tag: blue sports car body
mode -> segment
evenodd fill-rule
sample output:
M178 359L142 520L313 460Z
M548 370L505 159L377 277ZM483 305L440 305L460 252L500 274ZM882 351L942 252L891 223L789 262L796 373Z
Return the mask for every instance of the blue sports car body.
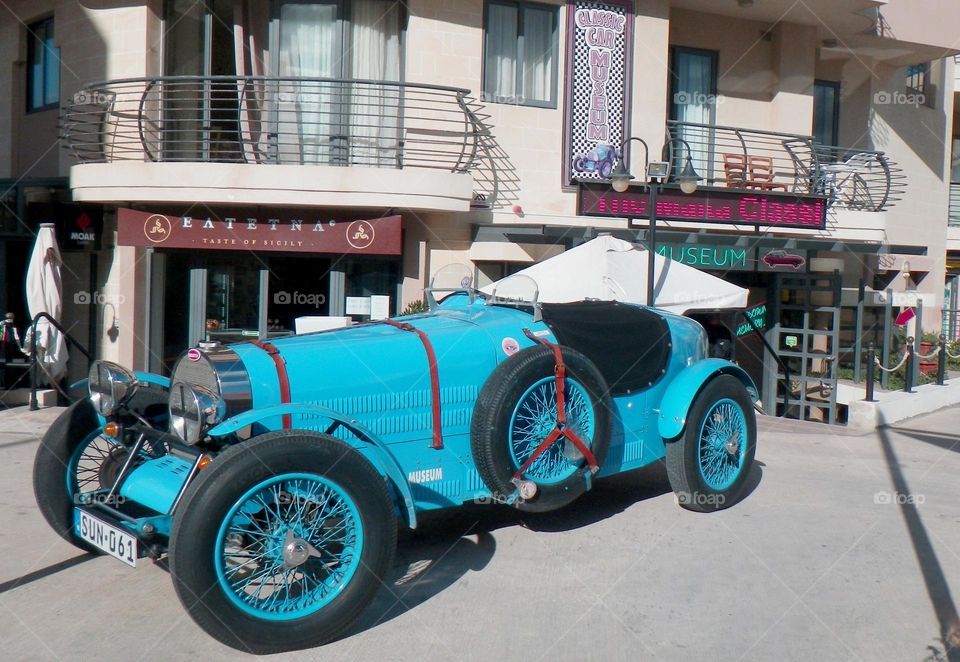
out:
M202 344L180 357L169 379L98 361L90 370L90 397L72 406L51 429L38 452L34 476L39 505L50 524L74 544L112 555L134 566L138 558L167 556L178 595L195 620L216 638L243 650L269 652L320 644L338 635L371 599L392 562L398 523L414 528L421 512L489 500L533 512L566 507L601 478L664 460L680 505L703 512L732 505L742 490L755 451L754 385L738 365L707 357L705 332L695 321L653 309L601 300L552 305L487 295L465 288L449 294L425 313L326 332L232 345Z

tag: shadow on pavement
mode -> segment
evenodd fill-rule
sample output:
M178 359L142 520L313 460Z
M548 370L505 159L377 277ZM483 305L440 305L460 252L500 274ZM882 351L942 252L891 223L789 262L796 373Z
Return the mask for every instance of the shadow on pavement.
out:
M915 440L930 444L945 450L960 453L960 435L950 434L921 430L917 430L894 427L889 428L898 434Z
M526 513L505 506L467 505L454 510L423 514L416 530L401 530L393 573L371 606L366 609L358 622L341 637L346 638L373 628L403 614L444 591L470 572L481 572L495 555L497 544L493 532L500 528L519 525L536 532L560 532L590 526L624 511L633 504L671 492L665 469L661 462L646 467L597 481L593 489L568 507L548 513ZM763 463L755 462L741 497L746 499L761 482Z
M7 592L19 587L44 578L98 557L92 553L86 553L51 565L31 572L0 584L0 594Z
M940 562L933 547L928 533L923 523L914 499L906 498L912 495L889 436L889 430L902 431L885 425L881 414L877 434L894 487L899 497L896 502L907 527L928 594L939 624L942 652L931 647L930 660L946 660L950 662L960 662L960 618Z

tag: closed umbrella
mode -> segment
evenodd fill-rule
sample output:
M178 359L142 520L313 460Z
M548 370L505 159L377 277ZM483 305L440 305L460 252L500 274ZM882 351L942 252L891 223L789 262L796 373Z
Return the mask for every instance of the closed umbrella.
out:
M32 319L42 312L59 321L62 312L63 294L61 270L62 264L53 223L45 223L40 226L26 272L26 301ZM37 325L37 337L33 338L29 329L25 344L29 352L36 352L38 363L41 369L41 380L52 386L65 374L68 355L64 336L46 320L42 318Z

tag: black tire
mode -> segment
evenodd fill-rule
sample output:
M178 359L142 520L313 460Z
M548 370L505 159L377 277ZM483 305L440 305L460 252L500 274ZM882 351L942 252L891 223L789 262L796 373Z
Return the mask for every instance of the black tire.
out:
M43 436L34 460L33 483L36 501L43 516L54 531L65 540L85 551L101 552L73 535L73 521L77 490L68 490L68 466L79 446L101 430L99 419L91 403L86 398L76 402L60 415ZM126 452L121 445L109 444L104 438L90 442L89 446L96 446L93 457L84 461L85 468L97 473L99 480L86 486L93 489L110 488L126 458ZM144 416L165 417L166 392L156 388L141 388L126 407ZM144 457L158 454L161 450L150 447L144 451ZM101 455L102 462L98 465L97 457ZM164 412L157 412L162 403Z
M266 654L321 645L335 638L351 625L375 596L392 564L396 546L397 522L394 508L384 479L362 455L344 443L328 435L291 430L268 433L224 451L189 486L175 514L169 546L169 568L178 597L196 623L216 639L236 649L259 654ZM228 596L228 589L218 579L214 560L220 525L236 502L250 489L264 481L289 473L306 473L320 476L345 492L356 506L362 524L363 542L359 565L347 584L330 602L313 613L294 619L281 621L262 618L242 610Z
M73 404L57 418L42 438L35 457L33 471L33 485L36 500L41 513L53 530L66 541L85 551L98 551L73 534L74 507L76 494L68 490L67 469L70 461L79 446L100 430L99 420L93 407L88 400L84 399Z
M745 387L735 376L719 375L707 383L697 396L689 412L685 428L681 436L674 440L666 442L666 464L669 481L679 504L686 509L701 512L711 512L732 506L738 501L747 481L753 463L756 447L756 424L754 408ZM736 462L738 467L730 484L709 484L701 469L700 438L706 419L723 400L733 402L740 410L745 431L745 440L737 433L738 445L736 452L728 450L726 455L720 455L728 462ZM714 413L722 420L725 412Z
M507 500L516 490L511 480L520 466L510 448L510 427L515 408L528 389L542 380L554 378L555 360L551 349L539 345L518 352L497 367L482 388L475 405L471 426L471 448L477 470L496 500ZM582 354L570 348L561 347L568 380L573 380L585 390L593 418L593 436L583 440L590 448L601 467L609 447L611 405L605 381L593 363ZM586 491L585 461L580 457L578 470L559 482L538 483L537 495L531 500L517 499L513 505L527 512L547 512L570 504ZM565 441L558 441L559 448Z

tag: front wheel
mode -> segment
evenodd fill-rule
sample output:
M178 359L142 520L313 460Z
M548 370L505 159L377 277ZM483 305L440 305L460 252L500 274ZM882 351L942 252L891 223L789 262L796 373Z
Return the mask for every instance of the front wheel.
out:
M698 395L690 409L683 434L677 439L666 443L666 464L669 479L679 504L686 509L702 512L710 512L728 507L737 502L743 490L754 459L756 444L756 424L754 412L748 393L742 383L735 376L721 375L708 382Z
M180 600L197 623L212 636L236 649L262 654L321 645L341 634L372 600L391 566L396 544L396 519L383 477L359 453L332 436L280 430L236 446L217 456L190 486L179 507L171 535L169 556L171 574Z

